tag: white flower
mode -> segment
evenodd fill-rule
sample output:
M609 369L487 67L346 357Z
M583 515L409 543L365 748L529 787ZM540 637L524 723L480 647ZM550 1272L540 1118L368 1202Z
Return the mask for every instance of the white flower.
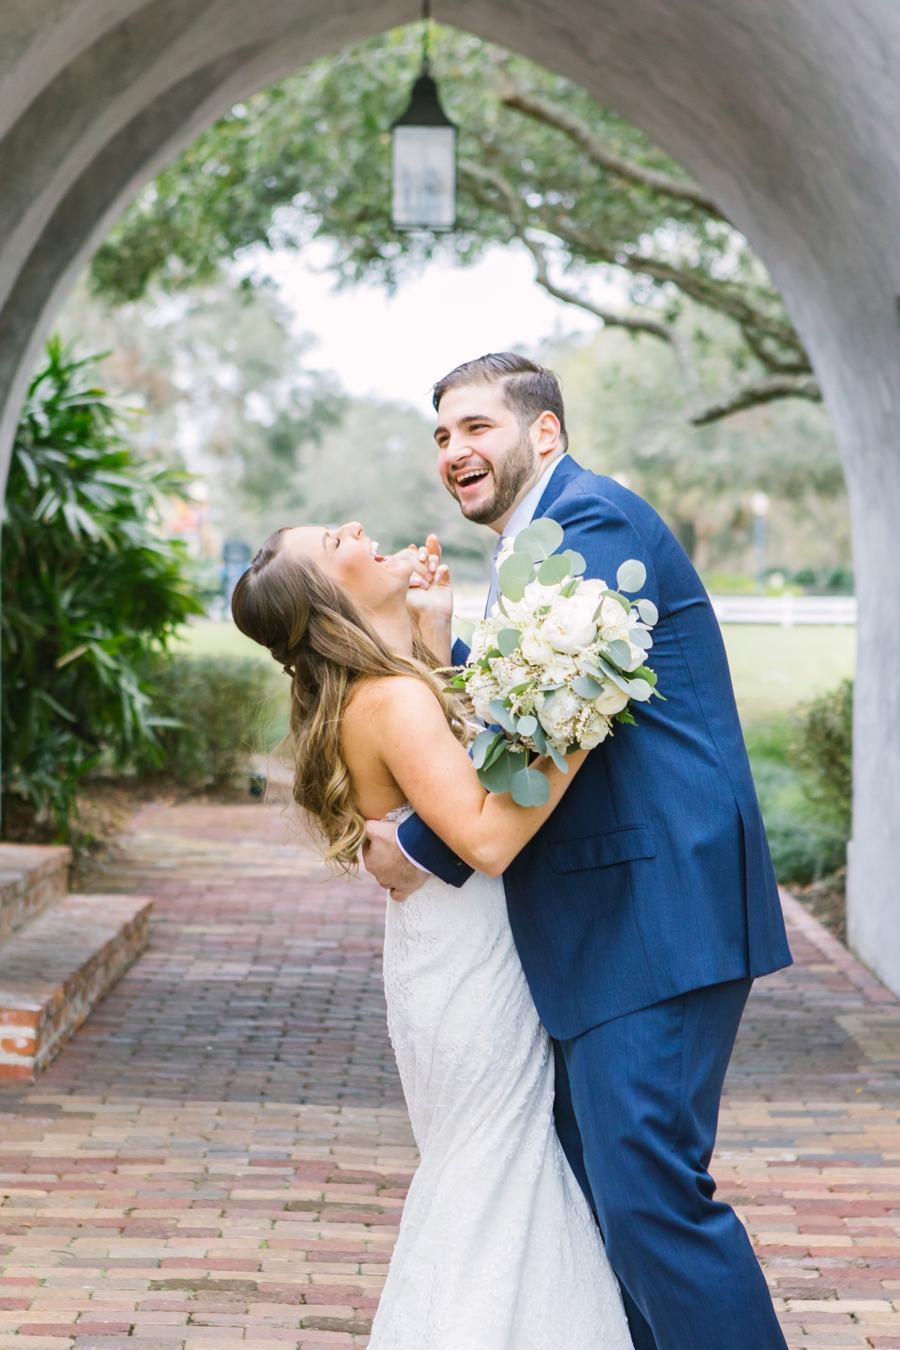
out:
M606 717L597 712L592 711L584 720L578 731L578 739L580 747L585 750L591 750L604 741L609 733L609 723Z
M541 699L542 706L538 713L539 720L546 733L558 748L564 748L569 742L569 724L578 714L583 704L582 700L568 688L562 688L552 697L548 705L545 697Z
M542 669L542 676L541 683L550 684L562 684L571 676L577 673L576 661L571 657L557 653L552 653L549 661L545 663Z
M575 656L595 639L597 632L592 616L597 606L593 596L579 592L567 598L557 597L551 605L551 611L541 626L541 635L556 651Z
M603 681L603 692L592 701L592 705L598 712L608 716L613 716L625 708L629 700L629 695L623 691L611 681Z
M547 641L543 639L539 628L527 628L522 631L520 647L523 656L529 663L543 667L553 660L555 654L553 649Z
M511 689L528 682L531 680L531 673L527 667L516 661L515 656L511 658L492 661L492 669L495 680L499 688L499 696L505 698Z

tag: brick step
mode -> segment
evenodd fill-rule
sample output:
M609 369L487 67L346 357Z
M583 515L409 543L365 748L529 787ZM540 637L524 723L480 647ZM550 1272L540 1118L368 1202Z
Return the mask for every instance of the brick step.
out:
M145 897L97 894L65 896L0 948L0 1080L34 1080L35 1074L45 1067L146 946L152 902Z
M68 888L68 873L71 860L71 850L67 847L0 844L0 944L7 942L9 938L66 895Z

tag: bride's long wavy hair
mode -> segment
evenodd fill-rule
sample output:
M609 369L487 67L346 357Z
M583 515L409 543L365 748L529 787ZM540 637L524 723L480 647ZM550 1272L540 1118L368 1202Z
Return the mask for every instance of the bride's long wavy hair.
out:
M288 554L283 548L284 528L271 535L235 587L231 610L238 629L267 649L291 679L289 740L294 766L293 797L322 841L325 859L334 870L350 874L357 869L359 851L365 839L365 822L352 796L350 775L341 750L343 711L357 683L366 677L416 676L434 692L455 735L464 743L469 734L461 701L445 691L444 682L432 672L439 668L438 660L415 633L413 659L392 653L345 592L312 560Z

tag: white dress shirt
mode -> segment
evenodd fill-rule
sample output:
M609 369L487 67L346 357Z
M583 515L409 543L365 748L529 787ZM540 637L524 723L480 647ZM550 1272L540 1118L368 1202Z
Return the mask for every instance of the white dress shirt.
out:
M562 458L560 455L545 471L514 510L496 546L492 563L492 578L485 613L487 615L496 599L498 592L498 583L496 561L505 542L513 539L531 523L545 489ZM430 875L403 847L398 835L397 843L402 853L420 871Z

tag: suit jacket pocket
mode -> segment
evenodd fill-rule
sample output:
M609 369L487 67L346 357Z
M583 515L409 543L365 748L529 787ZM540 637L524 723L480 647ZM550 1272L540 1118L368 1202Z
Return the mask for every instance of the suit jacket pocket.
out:
M656 856L656 849L652 831L648 825L633 825L591 836L555 841L548 843L551 864L554 870L561 873L589 870Z

